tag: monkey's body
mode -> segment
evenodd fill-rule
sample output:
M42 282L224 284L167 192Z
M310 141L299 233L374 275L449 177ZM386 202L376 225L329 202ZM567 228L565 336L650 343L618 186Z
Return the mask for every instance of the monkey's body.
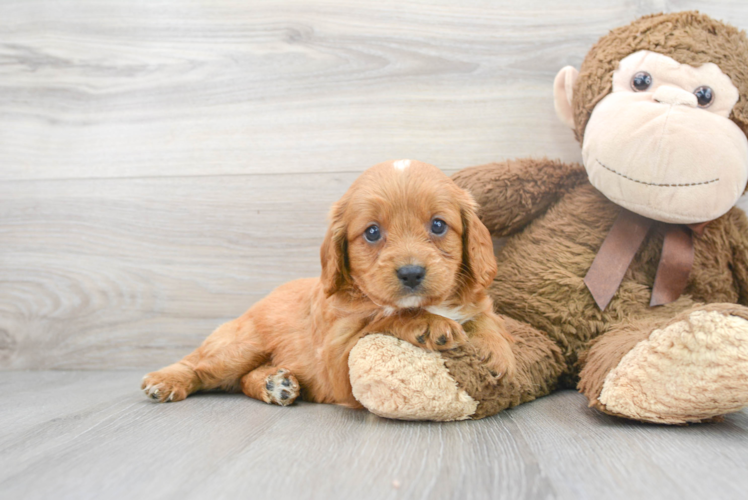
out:
M709 420L748 405L748 218L735 206L748 181L748 38L744 32L694 11L646 16L606 34L589 52L580 70L564 67L554 81L554 105L559 118L573 129L581 144L584 166L545 160L520 160L469 168L454 175L455 182L473 195L480 206L479 216L493 236L509 238L498 256L498 274L489 291L497 311L507 316L507 327L517 340L513 347L517 368L515 378L495 383L470 345L443 354L438 361L467 396L478 403L474 412L449 418L480 418L548 393L558 386L578 387L594 407L611 414L645 421L676 424ZM409 382L407 368L417 356L394 345L384 348L381 340L363 338L353 350L350 363L353 393L370 411L394 418L445 419L444 415L409 403L412 395L422 392L429 382ZM603 244L609 234L619 235L608 241L639 241L619 216L624 207L651 226L645 236L630 264L623 244ZM354 376L376 362L386 365L373 376ZM659 287L655 302L667 304L650 308L656 274ZM709 221L703 233L688 234L689 229Z
M655 308L649 306L652 287L662 249L664 224L657 224L652 228L627 271L617 293L603 312L597 306L583 281L607 233L621 209L584 181L535 219L521 232L509 238L497 259L499 271L491 289L496 308L504 314L528 323L546 334L561 347L568 362L568 373L575 373L575 360L592 339L613 329L623 320L644 316L667 319L693 302L745 304L748 299L748 275L745 270L748 257L748 221L742 210L734 209L708 225L702 236L694 235L695 259L686 291L676 302ZM458 184L476 194L481 186L492 185L508 170L505 163L463 170L456 178ZM511 236L499 229L503 224L486 216L482 219L495 236ZM540 161L523 163L529 172L541 172L554 166ZM543 181L536 178L534 183L523 184L531 189Z
M516 387L522 394L521 400L529 400L546 394L555 387L577 385L589 397L592 404L611 413L617 412L601 405L598 401L606 376L637 343L648 338L652 332L689 317L689 313L697 311L745 318L748 331L748 270L748 220L742 211L734 209L708 225L702 236L694 235L695 259L686 291L677 301L655 308L649 306L654 281L663 242L664 224L655 225L648 234L627 271L617 293L603 312L597 306L583 280L607 233L621 209L607 199L581 176L583 166L549 161L524 160L465 169L454 176L458 185L470 191L482 206L498 204L503 210L481 214L482 219L494 236L509 236L498 257L498 274L490 290L497 310L515 320L512 333L521 339L514 347L517 357L534 356L531 363L518 363L524 371L517 379L531 381L525 388ZM483 401L483 411L493 412L520 402L516 394L499 390L494 399ZM531 345L522 341L530 330L530 326L547 341L546 356L536 356L541 337L533 332ZM747 343L728 356L743 354L748 363ZM653 376L662 366L651 366L646 368ZM455 377L460 385L473 386L477 381L467 382ZM720 346L715 344L710 354L719 357ZM688 420L710 418L696 412ZM547 199L550 192L557 193L557 199ZM525 221L526 226L519 226L511 221ZM716 389L709 381L704 388ZM691 380L697 386L705 381ZM693 331L696 338L704 332ZM501 195L512 192L511 198Z

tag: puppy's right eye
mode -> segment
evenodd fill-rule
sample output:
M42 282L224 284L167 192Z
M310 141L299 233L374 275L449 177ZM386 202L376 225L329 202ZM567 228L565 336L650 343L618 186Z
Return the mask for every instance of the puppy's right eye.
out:
M367 228L364 232L364 237L368 242L373 243L378 242L381 238L381 234L379 226L373 224Z
M447 226L446 222L440 219L436 218L432 220L431 231L435 235L439 236L443 235L447 231Z

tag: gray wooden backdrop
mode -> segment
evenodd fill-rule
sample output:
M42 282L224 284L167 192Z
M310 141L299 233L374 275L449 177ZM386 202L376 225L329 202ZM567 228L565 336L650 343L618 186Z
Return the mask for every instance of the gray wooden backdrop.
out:
M326 211L363 169L385 159L418 158L452 172L464 167L509 157L546 156L578 161L579 149L571 134L554 116L551 86L556 71L568 63L578 67L589 47L610 29L646 13L699 8L717 18L748 29L748 3L744 0L691 1L551 0L495 1L283 0L1 0L0 5L0 369L99 369L159 366L187 353L221 322L236 316L280 283L319 272L318 250L325 228Z

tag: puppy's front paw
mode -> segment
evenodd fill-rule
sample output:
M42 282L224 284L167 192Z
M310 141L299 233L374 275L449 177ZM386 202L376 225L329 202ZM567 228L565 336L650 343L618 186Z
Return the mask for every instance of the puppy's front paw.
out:
M448 350L456 347L466 342L467 337L461 325L454 321L440 316L432 315L428 315L421 318L414 319L411 324L405 323L402 328L405 334L402 338L418 346L431 350Z
M276 372L266 377L265 382L265 402L278 405L285 406L292 404L299 395L299 384L296 378L287 369L281 368Z
M475 344L478 349L481 361L487 366L498 382L501 377L509 377L514 374L516 362L508 342L502 339L494 342L486 342L485 339L477 338L470 341Z
M481 360L489 369L497 381L502 378L513 373L514 369L514 364L513 359L506 359L498 356L494 353L488 353L482 352Z
M173 402L180 401L186 398L191 391L190 386L189 374L184 373L183 370L177 370L172 367L168 367L158 371L150 373L144 376L142 381L141 388L148 397L159 402Z

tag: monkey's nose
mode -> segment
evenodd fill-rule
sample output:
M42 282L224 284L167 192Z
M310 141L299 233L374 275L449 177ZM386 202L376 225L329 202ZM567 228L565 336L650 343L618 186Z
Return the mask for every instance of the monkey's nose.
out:
M414 289L420 285L424 278L427 270L422 266L408 265L409 266L404 266L398 269L396 273L402 284L407 288Z
M676 105L684 105L692 107L697 107L698 103L697 97L694 94L673 86L667 85L661 85L655 90L653 97L655 101L665 104Z

